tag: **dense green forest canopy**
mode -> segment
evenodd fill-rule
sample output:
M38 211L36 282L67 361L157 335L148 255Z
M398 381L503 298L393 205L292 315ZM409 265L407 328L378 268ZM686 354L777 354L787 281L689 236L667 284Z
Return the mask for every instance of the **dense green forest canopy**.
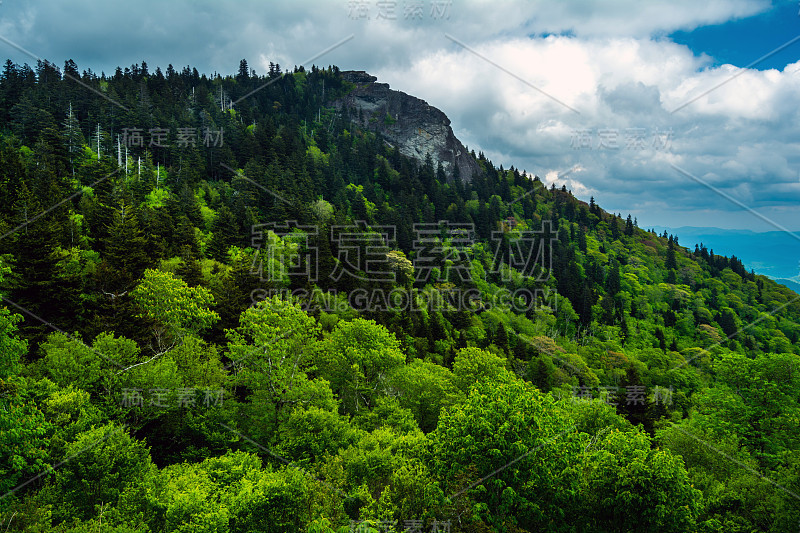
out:
M0 512L3 531L117 532L396 531L791 531L800 525L800 296L703 246L683 247L675 236L640 229L636 221L588 204L522 170L498 168L481 153L474 155L483 172L467 182L426 158L413 160L357 124L356 111L335 104L353 88L336 67L284 70L276 64L260 77L242 60L236 76L203 75L190 68L151 71L145 62L105 75L40 61L34 68L6 62L0 78Z

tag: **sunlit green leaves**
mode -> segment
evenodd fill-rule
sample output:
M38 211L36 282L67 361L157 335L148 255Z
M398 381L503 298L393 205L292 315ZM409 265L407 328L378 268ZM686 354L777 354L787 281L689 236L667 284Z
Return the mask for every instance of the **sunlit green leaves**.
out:
M209 290L202 287L190 287L182 280L167 272L147 269L140 284L132 291L132 295L139 308L139 315L152 321L155 325L154 331L159 340L164 341L170 338L180 337L187 333L197 333L211 326L220 317L211 308L215 302Z
M612 430L601 435L585 450L583 458L582 504L585 508L584 518L580 519L590 530L609 531L648 531L655 532L668 531L677 533L692 530L701 508L701 493L692 487L682 460L669 452L653 449L647 436L639 431L626 431Z
M522 382L516 381L507 383L484 382L475 387L463 404L443 411L437 428L430 436L431 467L448 491L473 500L477 505L475 518L495 528L509 527L512 523L527 529L567 530L566 514L571 506L577 486L577 479L569 470L581 448L575 428L553 398Z
M356 319L349 322L339 322L331 333L330 338L319 351L319 361L318 365L323 376L330 381L333 388L340 395L342 408L351 413L372 405L377 396L384 393L387 379L392 371L404 363L405 357L395 336L383 327L370 320Z

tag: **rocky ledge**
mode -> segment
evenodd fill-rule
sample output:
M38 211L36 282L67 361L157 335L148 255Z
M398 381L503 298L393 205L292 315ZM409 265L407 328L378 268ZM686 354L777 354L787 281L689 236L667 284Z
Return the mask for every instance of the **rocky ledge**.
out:
M390 89L388 84L377 82L377 78L363 71L343 71L342 75L345 80L355 84L355 89L335 102L337 108L347 107L352 121L369 130L381 134L387 143L398 147L399 153L424 161L427 153L431 155L435 169L440 161L448 177L454 177L456 167L461 180L470 181L480 170L478 163L455 136L450 126L450 121L442 111L411 95Z

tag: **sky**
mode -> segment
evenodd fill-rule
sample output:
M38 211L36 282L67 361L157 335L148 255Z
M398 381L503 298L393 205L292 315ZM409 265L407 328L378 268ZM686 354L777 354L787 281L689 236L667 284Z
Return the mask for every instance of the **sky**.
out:
M669 2L634 0L491 1L403 0L266 1L144 0L128 2L1 0L0 5L0 55L21 64L43 58L59 65L72 58L80 68L111 74L116 67L146 61L150 69L190 65L205 73L235 74L242 57L259 73L265 73L271 61L286 67L335 64L343 70L366 70L394 88L423 99L447 113L455 133L471 150L482 151L497 165L512 166L538 176L548 184L564 185L586 202L592 195L605 210L636 216L640 226L709 226L760 231L800 229L800 4L795 0L673 0Z

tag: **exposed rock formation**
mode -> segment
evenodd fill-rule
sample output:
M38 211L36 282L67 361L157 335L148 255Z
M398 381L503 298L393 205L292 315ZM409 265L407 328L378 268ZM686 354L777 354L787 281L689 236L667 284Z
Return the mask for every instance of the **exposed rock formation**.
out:
M397 146L400 153L424 161L426 154L430 153L435 167L441 162L447 176L451 178L457 165L460 178L465 181L470 181L480 170L478 163L455 136L450 126L450 121L443 112L420 99L399 91L391 90L388 84L376 82L377 78L363 71L343 71L342 75L345 80L355 84L356 88L349 94L334 103L339 108L346 106L350 111L350 118L364 128L381 134L389 145Z

